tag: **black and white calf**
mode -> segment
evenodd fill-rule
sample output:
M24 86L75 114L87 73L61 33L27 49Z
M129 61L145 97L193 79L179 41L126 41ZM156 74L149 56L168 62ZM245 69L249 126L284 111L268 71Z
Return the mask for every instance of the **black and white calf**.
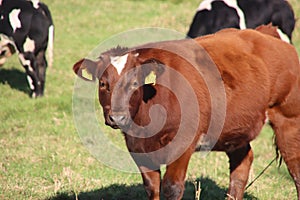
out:
M4 64L7 57L11 56L15 51L18 53L19 59L26 71L28 81L31 91L31 96L34 97L43 96L44 92L45 80L47 64L45 53L47 49L49 56L49 64L51 67L53 60L53 44L54 28L51 14L47 6L43 3L36 0L0 0L0 66Z
M237 28L241 29L250 28L255 28L260 25L272 23L273 25L278 27L278 32L282 39L288 42L290 42L292 38L292 33L295 26L295 16L292 8L286 0L205 0L200 3L189 29L187 36L193 38L204 35L214 33L224 28Z

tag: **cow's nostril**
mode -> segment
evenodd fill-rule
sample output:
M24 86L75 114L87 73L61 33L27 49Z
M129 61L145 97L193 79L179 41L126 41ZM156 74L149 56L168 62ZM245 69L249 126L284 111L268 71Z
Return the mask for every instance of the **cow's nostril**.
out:
M122 123L125 119L126 117L123 115L110 115L109 117L111 121L117 123L118 124L122 124Z
M109 115L109 119L113 122L114 122L114 119L112 115Z

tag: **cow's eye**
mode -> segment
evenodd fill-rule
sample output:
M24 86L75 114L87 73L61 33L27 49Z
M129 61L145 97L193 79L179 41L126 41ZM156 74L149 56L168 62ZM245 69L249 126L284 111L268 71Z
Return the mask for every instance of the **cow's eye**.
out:
M99 88L104 88L106 85L104 81L100 81L99 86L101 87Z
M133 82L133 87L138 87L138 82L136 81Z

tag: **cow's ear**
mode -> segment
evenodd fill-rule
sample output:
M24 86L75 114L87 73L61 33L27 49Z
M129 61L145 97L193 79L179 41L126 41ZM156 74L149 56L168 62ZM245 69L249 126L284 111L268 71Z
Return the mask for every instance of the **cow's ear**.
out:
M97 63L88 59L82 59L75 64L74 63L73 70L77 76L78 75L81 78L87 81L95 81L97 76Z
M165 65L160 61L156 59L152 58L150 59L148 59L142 63L142 77L144 81L145 84L154 84L155 86L156 80L165 70Z

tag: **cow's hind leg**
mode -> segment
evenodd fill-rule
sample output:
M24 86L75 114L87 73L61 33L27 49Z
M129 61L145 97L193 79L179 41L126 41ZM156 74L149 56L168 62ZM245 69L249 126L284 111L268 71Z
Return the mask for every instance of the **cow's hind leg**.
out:
M274 129L276 140L276 144L282 156L295 183L297 190L298 196L298 200L300 199L300 115L292 115L288 117L283 114L286 113L281 110L275 108L268 111L268 113L272 128Z
M244 192L246 184L247 184L249 173L253 159L253 153L250 144L249 144L244 147L235 150L235 151L231 152L227 152L228 158L229 156L230 168L230 183L227 195L228 195L228 200L239 200L243 199Z
M47 63L45 55L45 51L43 50L41 50L41 52L40 50L36 56L36 59L38 71L37 77L38 76L40 83L40 87L41 95L45 94L44 93L44 90L46 78L46 73Z

